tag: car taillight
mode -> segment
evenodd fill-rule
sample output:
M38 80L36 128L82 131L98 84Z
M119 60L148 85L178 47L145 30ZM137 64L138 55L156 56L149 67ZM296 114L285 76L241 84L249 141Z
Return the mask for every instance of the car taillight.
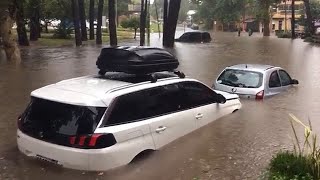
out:
M87 135L73 136L69 137L69 145L72 147L84 149L97 149L109 147L117 143L113 134L93 134L91 135Z
M261 91L256 94L256 100L262 100L264 97L264 90Z

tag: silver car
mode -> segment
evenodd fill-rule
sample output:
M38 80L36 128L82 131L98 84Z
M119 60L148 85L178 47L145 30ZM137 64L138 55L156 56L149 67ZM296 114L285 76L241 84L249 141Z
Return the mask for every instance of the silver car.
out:
M275 67L270 65L248 64L238 64L240 65L235 65L225 68L222 72L218 77L214 83L213 88L217 90L238 94L240 97L245 98L263 99L263 98L274 95L286 90L294 85L300 83L296 80L291 78L289 74L283 69L279 67Z

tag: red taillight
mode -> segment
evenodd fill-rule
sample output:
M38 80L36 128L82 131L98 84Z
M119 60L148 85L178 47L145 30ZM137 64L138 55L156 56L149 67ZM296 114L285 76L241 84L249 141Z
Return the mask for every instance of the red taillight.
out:
M264 90L261 91L256 94L256 100L260 100L264 98Z
M109 147L117 143L116 142L116 141L113 135L114 134L93 134L91 135L73 136L69 137L69 145L72 147L84 149L96 149Z
M94 146L96 145L97 139L103 134L93 134L91 137L90 141L89 142L89 146L93 147Z

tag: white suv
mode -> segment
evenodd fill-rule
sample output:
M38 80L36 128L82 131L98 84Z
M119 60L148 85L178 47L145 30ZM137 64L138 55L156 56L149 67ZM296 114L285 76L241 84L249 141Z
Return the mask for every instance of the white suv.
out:
M237 95L216 91L196 80L188 78L180 78L171 73L156 73L152 76L158 81L150 81L147 75L138 76L121 73L108 73L103 76L89 76L66 80L36 90L31 93L31 101L26 110L18 120L17 141L20 151L30 157L35 157L64 167L81 170L101 171L127 164L136 156L144 150L156 150L178 138L187 134L223 116L232 113L242 107Z
M161 71L172 71L178 67L179 63L177 59L164 49L145 47L111 47L102 49L101 53L96 62L100 75L83 77L67 80L38 89L31 93L31 102L25 111L18 119L17 141L20 151L30 157L34 157L73 169L99 171L106 170L127 164L140 153L146 150L156 150L178 138L187 134L225 115L233 112L241 108L241 104L237 95L215 91L196 80L185 77L183 73L158 72ZM114 70L118 73L110 73Z

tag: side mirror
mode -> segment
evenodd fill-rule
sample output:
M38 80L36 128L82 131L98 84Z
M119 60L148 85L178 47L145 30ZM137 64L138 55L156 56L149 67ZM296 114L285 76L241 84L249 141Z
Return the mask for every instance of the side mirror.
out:
M216 101L217 99L217 103L222 104L224 104L226 102L226 98L222 95L221 94L217 94L216 99L217 97Z
M299 84L299 81L295 79L292 79L291 82L291 84Z

